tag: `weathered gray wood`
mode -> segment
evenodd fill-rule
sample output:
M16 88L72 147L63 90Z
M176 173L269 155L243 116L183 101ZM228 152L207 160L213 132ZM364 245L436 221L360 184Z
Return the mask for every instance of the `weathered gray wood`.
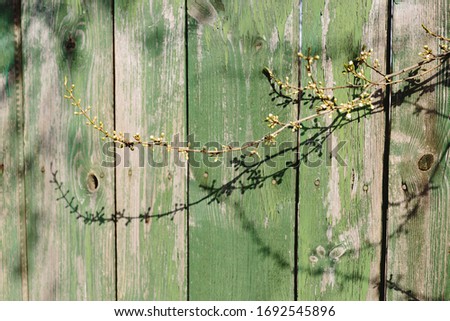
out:
M389 195L388 264L388 300L448 300L450 296L449 268L450 264L449 246L450 234L450 172L448 168L450 148L450 111L448 95L448 68L444 72L432 73L425 82L418 86L396 86L394 92L392 119L391 140ZM399 2L395 2L393 22L393 47L394 69L399 69L413 64L420 59L418 54L426 43L436 52L438 48L436 41L425 34L419 23L425 24L430 30L449 36L448 21L449 1L431 1L407 0Z

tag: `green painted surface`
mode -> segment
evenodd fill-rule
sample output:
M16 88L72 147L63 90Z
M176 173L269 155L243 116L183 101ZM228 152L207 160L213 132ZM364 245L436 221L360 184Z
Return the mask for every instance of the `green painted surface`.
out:
M194 300L293 300L294 296L295 171L285 164L295 159L293 151L289 151L260 164L256 157L249 157L246 164L232 163L233 157L240 159L241 154L227 155L216 162L201 155L190 155L189 184L189 299ZM263 136L271 131L263 122L269 113L277 113L282 120L295 118L297 106L277 107L278 100L271 100L269 83L262 73L263 66L271 67L278 75L289 76L295 84L297 74L296 57L298 45L298 1L191 1L188 5L188 106L190 141L192 147L220 148L220 144L240 145ZM280 145L270 148L261 148L262 159L279 151ZM295 134L279 135L279 141L295 144Z
M448 82L446 73L433 74L420 88L399 86L395 88L394 105L400 107L393 109L392 118L389 196L390 200L388 233L389 237L388 276L391 282L387 295L390 300L450 300L449 264L450 260L449 249L450 225L449 196L450 192L448 162L450 145L449 120L450 108L448 97ZM407 23L405 16L410 20L419 21L430 29L449 35L446 13L449 9L448 2L422 1L403 1L394 6L393 28L394 40L393 56L395 69L412 64L419 59L417 55L426 43L437 52L437 45L433 39L427 37L419 25Z
M389 162L389 187L382 184L385 119L383 113L353 115L353 121L337 123L330 119L319 119L317 126L337 125L335 131L311 129L300 137L299 208L296 214L295 151L296 135L288 132L278 137L276 146L260 148L261 158L249 157L242 164L239 152L214 161L198 154L190 155L188 172L183 157L166 156L161 150L119 151L117 169L101 163L112 161L111 152L104 154L101 138L74 115L62 93L64 76L77 85L76 91L106 125L146 137L164 132L169 141L190 141L192 147L220 148L220 144L240 145L271 132L263 121L271 112L286 121L296 117L298 106L271 95L270 85L261 70L267 65L279 77L289 76L292 83L298 82L297 47L319 54L318 75L327 86L343 83L342 64L357 55L363 43L374 49L374 56L384 61L387 37L387 0L302 1L302 27L298 0L279 1L197 0L185 0L147 1L22 1L21 27L14 23L14 8L20 1L0 1L0 132L4 138L0 142L0 299L9 300L207 300L379 300L382 262L382 192L388 188L389 198L386 263L387 300L448 300L450 296L449 264L449 107L446 73L440 73L419 90L407 94L402 86L394 89ZM450 33L445 24L449 1L394 1L393 33L394 70L412 64L425 43L435 43L423 34L419 22L445 35ZM22 60L13 38L21 33L23 39ZM301 116L315 112L305 103L301 107ZM306 142L313 137L322 146L317 150ZM349 92L336 95L342 101L352 97ZM113 214L120 215L116 226L112 219ZM298 253L294 245L298 236Z
M0 270L0 300L19 300L26 299L26 263L20 258L23 253L24 245L21 241L21 229L23 220L24 208L23 173L21 166L23 162L23 122L21 100L15 95L20 92L20 80L15 76L21 74L15 67L15 31L20 29L14 27L14 12L15 4L11 1L0 1L0 49L0 98L0 146Z
M113 172L101 167L102 155L102 145L98 134L85 126L83 120L73 117L73 110L63 98L63 82L66 75L72 83L77 84L77 92L85 101L95 106L95 112L105 123L112 122L113 112L112 99L113 95L112 70L112 34L111 5L109 1L92 1L85 3L75 1L54 3L50 1L24 2L22 8L23 60L25 127L25 174L29 299L37 300L110 300L115 298L114 265L114 224L92 224L76 217L63 199L52 183L51 164L54 171L58 170L58 179L64 183L62 190L69 190L68 199L75 197L73 205L78 204L80 213L102 211L109 214L114 212ZM88 189L90 172L96 176L98 185L94 192Z
M352 114L352 122L336 115L331 118L326 117L304 125L310 128L301 137L300 156L302 160L300 171L299 222L299 269L298 300L377 300L378 294L381 224L381 188L382 153L369 157L382 149L383 144L382 133L376 132L375 127L383 131L382 118L374 116L368 121L361 112ZM320 57L316 75L326 87L345 84L346 78L342 75L343 65L358 55L363 44L373 46L376 54L384 55L385 34L374 40L376 32L367 32L372 28L384 27L385 20L374 21L369 18L373 10L385 10L381 1L312 1L303 1L302 47L305 54L310 47L313 54ZM344 102L352 99L352 93L347 90L334 93L339 102ZM305 102L301 108L301 117L316 112L310 103ZM307 83L306 74L302 81Z
M144 149L120 151L121 162L117 168L117 209L134 218L130 223L125 220L119 222L117 227L118 265L118 300L186 300L186 272L187 268L186 237L186 213L182 204L186 204L186 164L175 161L176 154L169 156L156 147L154 150ZM179 0L163 1L154 0L145 2L115 1L116 121L117 128L128 130L130 135L140 133L143 140L150 140L150 135L158 136L163 132L169 141L173 139L184 140L186 128L185 105L185 67L184 22L185 12L184 1ZM140 219L145 213L152 217Z

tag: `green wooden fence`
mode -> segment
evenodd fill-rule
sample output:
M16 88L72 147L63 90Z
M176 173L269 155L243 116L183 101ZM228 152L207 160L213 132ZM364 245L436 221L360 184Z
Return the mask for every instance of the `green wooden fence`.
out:
M12 300L443 300L450 299L450 171L448 167L450 143L450 114L447 70L435 73L421 88L409 91L400 85L379 100L385 111L358 118L342 127L326 117L302 135L283 133L275 147L262 149L261 158L242 164L238 153L216 161L192 154L188 165L184 159L158 150L117 150L114 167L114 148L102 142L98 133L83 125L63 97L65 76L108 127L144 134L161 134L180 142L218 147L217 143L242 144L268 133L263 120L272 111L287 119L310 114L309 106L275 98L262 70L265 66L294 83L304 81L296 52L310 47L320 58L317 72L329 87L343 80L342 65L357 54L363 44L374 49L384 68L398 69L416 62L423 45L437 46L421 29L420 23L449 36L448 16L450 0L152 0L34 1L0 0L0 300Z

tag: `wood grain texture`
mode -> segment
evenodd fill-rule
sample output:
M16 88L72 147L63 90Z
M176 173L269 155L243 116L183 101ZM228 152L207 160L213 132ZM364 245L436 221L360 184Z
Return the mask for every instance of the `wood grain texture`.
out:
M51 165L58 173L58 179L64 183L63 190L69 192L69 198L74 197L73 205L78 204L79 213L103 211L107 215L114 212L113 171L101 167L102 157L102 145L97 133L83 125L84 121L73 116L73 107L63 99L64 76L68 76L70 82L76 84L76 91L85 102L93 104L97 116L106 123L112 123L113 116L112 37L111 3L107 1L91 1L82 3L78 1L23 1L22 6L24 84L25 127L26 202L29 296L30 300L110 300L115 298L114 265L114 224L87 224L90 220L77 219L52 183ZM95 175L97 188L92 189L93 175L89 181L89 174Z
M394 107L392 116L389 195L390 201L389 215L388 272L388 299L393 300L450 300L449 262L450 228L450 182L450 173L448 169L450 142L450 113L448 93L448 79L447 71L431 75L419 87L411 86L399 86L395 88L393 101ZM413 64L421 58L417 55L422 49L423 45L428 44L436 53L438 44L419 27L421 22L430 29L442 34L449 35L448 20L449 1L419 1L409 0L397 2L394 6L393 29L393 48L394 68L398 69Z
M327 87L344 83L343 65L358 54L363 44L374 49L373 55L384 65L388 35L388 0L245 0L54 1L0 0L0 234L0 300L379 300L384 292L379 286L386 280L388 300L450 300L450 169L450 112L448 66L419 85L393 87L389 149L385 151L385 117L380 96L374 114L354 113L351 122L325 118L305 125L297 148L297 135L287 132L277 137L277 145L261 147L260 157L231 154L216 159L197 154L189 156L189 171L184 157L157 149L117 150L101 141L99 133L85 126L82 118L73 116L73 108L63 98L64 76L76 85L76 93L109 129L114 126L130 136L139 132L144 140L162 134L175 145L188 140L192 147L221 148L221 144L238 146L271 132L263 121L271 112L284 121L295 119L300 106L274 94L261 69L267 65L277 76L298 83L297 49L320 55L316 71ZM449 0L395 0L392 21L394 71L417 62L424 43L437 51L437 43L420 29L421 22L440 34L450 35L448 24ZM388 193L387 231L382 232L382 203ZM305 101L300 107L301 117L315 112ZM344 91L335 96L342 102L351 99L352 92ZM389 184L383 187L383 173L388 173ZM387 253L382 251L384 234L387 242ZM302 160L298 169L294 164L298 157ZM382 162L389 159L388 169Z
M245 163L240 162L242 154L227 155L216 160L200 155L190 155L189 200L189 299L195 300L294 300L295 170L288 165L296 159L292 150L281 151L295 146L296 134L286 133L278 137L278 145L261 149L261 158L249 157ZM292 82L296 83L299 15L298 1L217 1L188 1L188 106L190 141L192 147L221 148L221 144L240 145L268 134L270 130L263 121L269 113L278 114L283 121L296 117L297 105L290 104L284 108L276 105L283 102L278 99L272 100L270 85L262 73L263 66L269 66L277 75L290 77Z
M346 121L344 117L322 118L316 123L303 124L308 129L301 137L300 148L301 165L300 170L299 223L299 269L298 300L377 300L379 296L378 287L380 280L382 175L383 165L384 119L381 113L371 115L366 118L363 111L352 113L352 121ZM375 49L373 55L383 61L385 56L387 10L386 1L328 1L305 0L303 4L302 33L302 50L305 54L309 48L321 58L317 67L318 76L326 87L345 84L346 78L342 74L343 64L359 55L362 45ZM345 90L334 94L340 103L352 99L352 92ZM310 103L305 102L301 108L301 117L315 112ZM302 80L307 83L305 74Z
M125 150L120 152L120 162L117 168L117 209L134 218L130 221L120 221L117 227L118 300L186 300L187 273L186 228L186 212L183 207L186 202L186 166L176 153L167 154L162 148L148 149L139 148L134 151ZM184 31L185 8L183 0L115 1L115 12L116 127L128 130L131 136L139 132L143 140L150 140L150 135L158 136L163 132L168 140L185 140L186 123L185 102L185 52Z
M24 204L23 149L23 111L22 104L20 64L20 19L13 19L21 13L17 8L18 2L2 0L0 4L0 60L0 137L0 190L0 300L21 300L27 298L26 279L26 263L24 235Z

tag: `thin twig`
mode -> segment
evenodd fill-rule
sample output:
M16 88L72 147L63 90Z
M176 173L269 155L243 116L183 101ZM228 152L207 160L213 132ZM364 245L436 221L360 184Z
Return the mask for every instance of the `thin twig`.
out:
M322 87L322 82L318 82L312 72L314 63L318 60L319 56L312 56L310 48L307 55L298 54L299 58L307 62L305 66L309 81L307 86L300 88L290 84L287 77L285 83L274 76L272 72L267 68L263 71L270 81L273 90L284 97L295 96L299 94L303 94L308 91L312 91L313 95L311 101L320 101L315 113L305 117L285 122L280 121L276 115L269 114L266 120L270 128L278 128L258 139L254 140L239 147L233 147L229 145L222 145L222 149L191 148L189 144L185 146L173 146L165 140L164 132L157 136L150 136L150 140L144 141L138 133L133 136L134 140L128 140L122 132L110 131L105 129L103 123L90 115L91 106L83 107L80 100L74 96L75 85L68 86L66 78L64 83L66 94L64 98L68 99L76 109L75 114L83 116L87 120L86 124L93 127L103 135L102 140L108 139L118 144L121 148L126 147L133 150L136 145L152 148L159 145L168 151L172 150L184 154L187 160L189 153L201 153L216 158L221 154L241 151L252 148L249 155L258 154L256 149L262 144L275 144L277 136L288 128L294 131L299 130L305 122L336 112L345 113L347 118L351 118L351 112L356 109L367 108L373 110L372 99L376 92L387 86L420 79L427 74L440 68L450 55L450 50L447 46L440 44L442 52L435 55L428 46L424 46L424 51L419 54L423 60L390 74L384 74L377 68L378 60L373 66L369 61L373 50L367 50L363 47L360 56L356 58L356 65L351 61L344 66L344 73L353 77L353 81L361 83L349 83L333 87ZM361 89L360 97L340 104L336 98L325 93L344 89ZM393 79L434 62L439 62L434 66L415 75L411 75L397 79ZM365 75L362 66L366 67L382 77L378 80L372 80ZM441 41L450 42L450 39L432 32L422 25L426 32L433 37Z

